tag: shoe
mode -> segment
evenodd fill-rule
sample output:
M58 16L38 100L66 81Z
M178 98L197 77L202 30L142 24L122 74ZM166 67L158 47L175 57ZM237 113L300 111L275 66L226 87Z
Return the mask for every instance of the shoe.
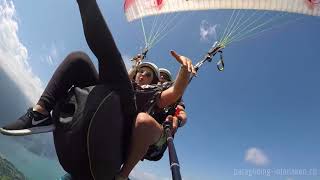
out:
M1 128L0 129L0 133L5 134L3 135L20 136L34 134L48 132L50 132L54 130L54 126L50 114L48 115L44 115L38 112L32 110L32 108L27 109L27 113L22 116L14 122L11 123Z

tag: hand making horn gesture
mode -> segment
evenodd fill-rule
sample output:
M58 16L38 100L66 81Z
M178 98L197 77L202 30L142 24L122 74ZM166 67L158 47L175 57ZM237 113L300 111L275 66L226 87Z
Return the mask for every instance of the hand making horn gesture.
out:
M181 68L188 70L188 72L193 74L194 76L196 73L196 71L193 65L191 60L188 58L184 56L180 55L174 51L173 50L169 51L171 52L171 54L177 61L178 62L181 64Z

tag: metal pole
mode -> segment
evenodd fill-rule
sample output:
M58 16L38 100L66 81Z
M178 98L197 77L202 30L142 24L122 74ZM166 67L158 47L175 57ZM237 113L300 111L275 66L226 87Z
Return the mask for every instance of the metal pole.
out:
M165 121L164 124L165 133L166 133L169 156L170 167L172 174L172 179L175 180L182 180L180 170L180 166L176 152L175 147L173 142L173 138L170 129L171 131L171 123L173 122Z

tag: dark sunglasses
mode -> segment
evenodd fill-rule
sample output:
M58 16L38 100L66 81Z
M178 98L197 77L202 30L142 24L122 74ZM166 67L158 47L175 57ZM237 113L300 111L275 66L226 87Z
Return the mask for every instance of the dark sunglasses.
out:
M138 73L142 73L141 74L147 77L151 77L152 73L148 71L141 69L140 70L139 68Z

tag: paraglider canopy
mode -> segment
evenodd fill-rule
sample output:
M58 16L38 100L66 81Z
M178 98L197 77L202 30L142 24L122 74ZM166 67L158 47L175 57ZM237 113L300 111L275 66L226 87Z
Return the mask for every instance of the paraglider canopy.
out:
M140 19L143 25L142 18L149 16L154 16L156 17L154 21L148 38L147 39L146 27L142 25L143 32L145 37L145 48L149 49L156 44L167 34L170 29L174 27L177 23L172 23L176 19L181 19L176 16L169 17L162 21L157 18L159 14L165 16L168 14L181 14L178 12L186 12L204 10L215 10L212 12L216 12L219 10L232 10L229 20L227 22L217 40L219 46L225 47L232 42L242 40L275 27L281 25L301 19L301 17L292 17L286 18L286 16L292 16L297 14L315 16L320 16L320 0L125 0L124 8L127 19L129 22L137 19ZM159 23L159 29L155 28L157 23ZM159 35L163 32L163 36Z
M257 1L251 0L190 0L126 0L124 5L125 11L128 21L133 21L133 20L147 16L180 11L194 11L198 10L221 9L243 9L262 10L279 11L309 15L318 16L320 15L320 6L319 8L320 0L261 0Z
M125 0L124 8L127 19L130 22L140 18L145 41L145 48L149 49L153 47L175 27L179 23L173 23L174 20L181 19L178 15L188 13L180 13L185 12L205 10L210 10L215 13L219 12L223 12L223 17L219 19L214 16L217 24L214 29L216 42L208 52L203 60L198 63L195 68L197 69L206 61L210 62L214 55L220 52L220 59L216 66L220 72L224 69L224 63L222 55L222 50L232 43L244 40L260 34L264 32L283 25L297 21L307 16L320 16L320 0ZM150 16L154 16L154 20L152 23L150 32L147 34L147 29L142 20ZM159 17L163 16L162 21ZM156 24L159 24L158 29Z

